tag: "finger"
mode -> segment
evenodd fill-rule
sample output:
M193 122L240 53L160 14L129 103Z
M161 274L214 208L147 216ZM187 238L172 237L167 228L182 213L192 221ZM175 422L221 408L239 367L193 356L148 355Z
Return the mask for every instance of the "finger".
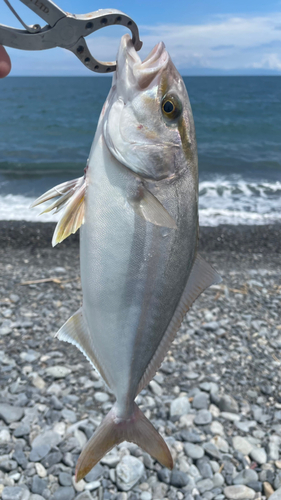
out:
M11 63L10 58L6 51L4 47L0 45L0 78L2 78L6 77L9 73L11 69Z

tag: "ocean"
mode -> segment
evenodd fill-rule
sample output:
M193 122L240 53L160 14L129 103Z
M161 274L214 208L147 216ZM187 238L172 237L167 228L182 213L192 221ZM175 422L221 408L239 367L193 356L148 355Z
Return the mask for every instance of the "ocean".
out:
M184 77L194 115L197 136L199 163L199 209L200 225L215 226L221 224L271 224L281 221L281 77ZM49 213L39 217L40 208L30 210L29 206L37 196L57 184L82 175L90 149L101 109L111 84L111 78L103 77L10 77L0 81L0 220L52 221L58 217Z

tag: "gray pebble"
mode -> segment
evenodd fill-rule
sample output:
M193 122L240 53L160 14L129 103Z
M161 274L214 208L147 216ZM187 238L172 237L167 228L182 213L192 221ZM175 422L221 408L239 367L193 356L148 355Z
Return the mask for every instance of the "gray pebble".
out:
M16 438L19 438L29 434L31 429L29 424L23 424L25 423L21 424L15 429L14 433L13 433Z
M233 482L234 485L242 485L242 484L246 485L250 482L259 480L258 479L258 475L257 472L251 469L244 469L244 470L240 472L234 477Z
M93 498L89 491L85 491L81 493L77 496L76 496L75 500L93 500Z
M244 455L249 455L249 454L253 448L253 445L249 443L249 442L247 439L240 436L237 436L233 437L233 446L235 450L239 451Z
M157 474L159 481L163 482L167 484L170 484L171 471L170 470L166 468L161 468L157 473Z
M70 409L64 408L61 413L63 418L69 422L71 423L75 423L77 420L76 413Z
M239 411L238 403L236 401L232 396L228 395L223 395L221 397L218 405L220 410L223 412L238 413Z
M58 365L53 365L55 366L51 366L45 369L45 373L50 376L56 379L64 378L67 376L71 373L71 369L68 368L64 366Z
M173 417L179 417L188 413L189 413L190 409L190 405L189 401L187 397L180 397L175 399L174 399L171 404L170 411L170 416Z
M212 478L213 476L213 471L209 461L206 457L197 460L196 465L199 471L202 478Z
M45 468L48 468L60 462L62 458L62 453L59 451L49 453L43 460L42 458L41 462Z
M196 482L196 486L198 489L200 493L204 493L206 491L210 491L214 486L212 479L208 478L204 479L203 479Z
M205 392L198 392L194 397L192 403L193 408L198 409L208 409L209 403L209 395Z
M273 494L269 496L268 500L281 500L281 488L280 488L276 490Z
M185 443L184 446L184 448L186 455L193 459L199 459L203 457L204 453L204 451L202 447L198 445L191 443Z
M119 489L123 491L128 491L139 481L141 477L144 473L144 466L142 462L138 459L134 457L126 454L118 464L116 468L116 483Z
M93 467L89 473L85 476L85 481L87 482L91 482L95 481L99 478L104 474L104 469L101 464L98 463L95 467Z
M213 443L208 442L203 444L203 449L204 447L205 452L210 458L221 459L221 454L217 448Z
M75 496L75 491L73 487L59 487L55 492L53 496L53 500L73 500Z
M265 464L267 461L267 456L266 452L264 448L260 448L254 447L250 452L250 457L256 462L261 465L261 464Z
M39 476L35 475L32 480L32 482L31 489L32 493L41 494L41 496L43 492L47 486L47 484L46 480L41 479Z
M32 448L32 449L29 456L29 460L33 462L37 462L42 460L50 451L51 447L47 444L43 444Z
M2 496L2 500L28 500L30 496L29 490L25 487L18 487L20 486L10 487L8 486L3 489Z
M177 488L181 488L185 486L189 483L189 479L187 474L184 472L180 471L176 469L173 469L171 475L170 479L170 483L171 485L176 487Z
M59 482L61 486L71 486L72 484L72 478L71 474L69 474L65 472L60 472L59 477Z
M14 422L19 421L23 416L24 412L23 408L6 404L2 403L0 405L0 418L1 418L7 423L5 424L10 424Z
M236 485L232 486L228 486L224 488L224 493L226 497L232 500L242 500L247 499L252 500L255 496L255 491L244 485Z
M109 400L109 396L108 394L104 392L98 392L100 391L96 392L95 391L94 397L97 402L103 403L108 401Z
M218 472L216 472L213 477L212 479L213 481L214 487L219 487L223 485L225 481L224 482L224 478L222 474Z
M19 465L24 469L26 469L28 462L24 452L23 453L23 449L18 446L17 445L15 451L13 455L13 459L17 461L18 465Z
M46 443L51 447L57 446L62 440L61 436L56 432L49 430L46 431L41 433L32 441L32 448L43 445L46 445Z
M211 423L212 419L212 415L209 411L205 409L202 409L198 411L195 416L194 423L197 425L206 425Z

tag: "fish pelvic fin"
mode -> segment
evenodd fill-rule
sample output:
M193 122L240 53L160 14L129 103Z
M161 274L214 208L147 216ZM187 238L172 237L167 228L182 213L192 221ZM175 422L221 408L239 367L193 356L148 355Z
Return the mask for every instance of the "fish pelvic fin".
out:
M120 419L117 415L117 404L115 404L95 432L84 448L78 460L75 473L76 480L77 482L86 476L91 469L95 466L102 457L116 445L126 440L135 443L157 460L164 466L170 469L173 469L173 460L169 448L161 436L135 403L134 402L132 416L127 419Z
M93 366L96 371L101 375L108 387L110 387L104 369L99 361L98 356L94 349L93 340L90 333L87 322L84 316L82 307L72 316L71 316L55 335L58 339L72 344L76 346L84 355Z
M54 213L64 210L55 230L52 241L52 246L55 246L56 244L61 242L71 234L76 232L84 222L84 203L86 187L86 183L85 176L60 184L51 189L35 200L31 207L32 208L56 197L56 200L44 210L41 214L50 212L54 209Z
M153 378L160 366L168 350L170 345L174 339L186 313L187 313L193 303L198 297L203 292L210 286L221 282L222 280L220 276L213 267L208 264L199 254L197 254L186 285L179 303L164 335L161 340L159 345L153 357L147 367L142 377L138 386L137 393L139 393L149 382Z

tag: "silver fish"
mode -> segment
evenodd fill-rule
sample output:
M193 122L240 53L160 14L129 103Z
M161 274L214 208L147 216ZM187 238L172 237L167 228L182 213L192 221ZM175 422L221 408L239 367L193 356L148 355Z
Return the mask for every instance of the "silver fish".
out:
M117 59L117 70L114 76L111 89L101 114L84 176L56 187L41 196L34 205L58 198L46 211L65 209L53 236L53 246L81 227L80 242L81 276L83 295L83 305L62 327L57 334L58 338L76 345L96 368L116 398L116 402L80 455L76 469L76 480L82 479L101 458L115 445L125 440L134 442L165 466L172 469L173 461L166 443L134 402L137 395L150 381L160 366L185 314L195 299L209 286L220 281L220 275L197 254L198 224L198 173L197 150L193 117L185 85L162 42L157 45L142 63L128 35L123 35Z

